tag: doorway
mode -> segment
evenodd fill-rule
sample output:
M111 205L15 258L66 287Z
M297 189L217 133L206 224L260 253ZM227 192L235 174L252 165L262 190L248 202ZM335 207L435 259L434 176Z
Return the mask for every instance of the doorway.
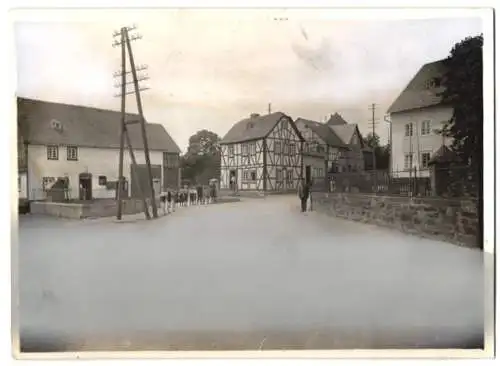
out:
M236 192L237 182L236 170L230 170L229 181L230 189Z
M92 174L90 173L80 173L79 176L79 199L82 200L92 200Z

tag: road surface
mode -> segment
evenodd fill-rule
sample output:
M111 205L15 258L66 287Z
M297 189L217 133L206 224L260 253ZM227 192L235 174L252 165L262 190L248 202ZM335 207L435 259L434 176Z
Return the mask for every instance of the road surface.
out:
M242 202L180 209L172 215L155 220L117 223L110 219L75 221L29 216L20 217L19 261L21 345L25 351L103 350L250 349L461 347L482 347L483 321L483 252L407 235L386 229L324 216L314 212L300 213L297 199L293 197L275 197L265 199L248 199Z

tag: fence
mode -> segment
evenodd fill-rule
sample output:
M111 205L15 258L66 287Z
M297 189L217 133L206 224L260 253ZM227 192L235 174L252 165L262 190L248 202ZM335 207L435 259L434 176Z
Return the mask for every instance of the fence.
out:
M466 196L478 197L478 170L468 166L454 166L445 168L439 167L418 171L414 170L396 171L367 171L332 173L325 177L314 178L312 184L312 191L323 192L343 192L376 194L381 195L414 196L422 197L429 196L455 197Z

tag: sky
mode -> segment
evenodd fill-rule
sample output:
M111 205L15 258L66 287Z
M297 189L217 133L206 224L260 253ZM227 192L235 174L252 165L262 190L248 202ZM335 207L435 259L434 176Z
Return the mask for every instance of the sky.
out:
M133 15L115 12L113 16L56 18L48 20L20 20L15 23L15 37L18 96L116 110L120 110L120 99L113 96L117 91L113 74L120 69L120 48L112 47L114 31L133 22L142 38L131 43L136 64L147 64L149 79L140 84L151 89L142 93L144 114L148 121L163 124L182 150L186 150L189 137L201 129L208 129L223 137L233 124L253 113L267 113L269 102L273 111L281 111L295 119L299 117L320 121L337 111L350 123L357 123L363 135L371 131L371 104L375 102L376 131L384 143L388 135L388 125L383 118L389 106L423 64L447 57L453 45L468 36L481 34L481 17L439 17L416 19L404 18L376 19L337 18L328 14L338 10L304 11L278 11L194 10L156 9L134 11ZM127 98L127 111L137 111L134 95Z

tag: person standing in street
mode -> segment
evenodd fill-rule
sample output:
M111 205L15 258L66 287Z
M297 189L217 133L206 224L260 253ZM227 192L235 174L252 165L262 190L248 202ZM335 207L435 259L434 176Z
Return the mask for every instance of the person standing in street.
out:
M160 198L161 206L163 210L163 214L166 215L167 211L167 207L166 202L167 199L166 194L165 192L162 192L160 196Z
M172 192L169 188L167 191L166 197L167 209L167 213L171 213L169 212L173 211L172 198L173 200L172 193Z
M301 178L299 182L298 189L298 194L301 204L301 212L306 212L307 206L307 202L309 194L309 188L304 179L305 178Z

